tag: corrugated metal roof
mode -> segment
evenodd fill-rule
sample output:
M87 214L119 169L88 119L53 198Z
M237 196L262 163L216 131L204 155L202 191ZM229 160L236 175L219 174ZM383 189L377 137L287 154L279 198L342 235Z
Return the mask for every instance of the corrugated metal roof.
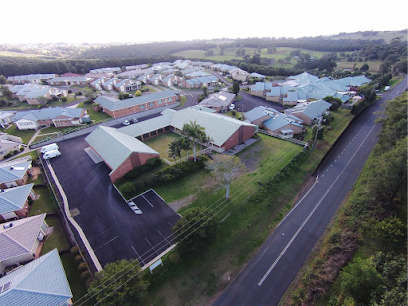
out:
M229 106L235 97L235 94L227 92L219 92L211 94L208 97L201 101L198 105L202 106L213 107L224 107Z
M4 183L14 181L20 179L24 176L28 169L31 165L31 160L19 160L15 161L12 161L5 163L0 166L0 183Z
M36 241L42 225L47 214L43 214L9 222L13 224L13 226L9 228L0 227L0 261L4 261L8 259L23 255L31 252Z
M21 119L38 120L54 119L62 115L66 117L73 118L79 118L82 112L83 108L61 108L58 107L54 108L44 108L37 110L33 110L17 112L13 117L11 121L15 122Z
M31 191L34 184L29 184L15 187L3 190L3 192L0 192L0 214L4 214L4 213L16 211L22 209Z
M296 106L290 109L285 110L285 113L289 114L302 113L308 117L312 119L317 118L324 112L330 108L331 104L323 100L319 100L311 102Z
M137 97L129 99L120 100L113 98L107 98L103 96L99 96L95 101L97 103L111 111L112 111L129 107L146 103L157 100L176 96L176 92L171 90L167 90L149 94L147 94Z
M102 126L98 126L92 133L85 138L88 143L105 161L113 170L120 166L129 156L132 152L138 152L152 154L160 154L154 150L135 138L119 131L114 128Z
M57 249L54 249L48 253L29 263L7 275L0 278L0 288L9 282L9 289L0 293L0 305L35 305L50 306L61 305L71 299L72 295Z

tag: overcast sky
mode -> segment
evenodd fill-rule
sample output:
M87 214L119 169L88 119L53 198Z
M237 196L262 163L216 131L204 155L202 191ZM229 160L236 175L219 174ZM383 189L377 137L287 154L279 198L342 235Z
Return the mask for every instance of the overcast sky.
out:
M370 0L348 0L338 1L316 0L285 0L281 1L265 0L252 1L244 0L207 0L203 1L185 0L152 0L148 1L134 0L109 1L97 0L71 0L67 1L55 0L6 0L1 3L1 21L3 26L0 35L0 43L72 42L76 43L91 42L132 42L206 39L226 37L230 38L263 37L299 37L337 34L341 32L351 32L373 30L400 30L408 28L408 0L397 0L385 2L377 2Z

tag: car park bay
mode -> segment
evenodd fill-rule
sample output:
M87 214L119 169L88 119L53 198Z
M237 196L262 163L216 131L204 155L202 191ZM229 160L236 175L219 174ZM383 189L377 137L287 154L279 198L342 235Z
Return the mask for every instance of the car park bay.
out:
M133 258L137 259L144 265L170 246L172 239L171 227L176 223L179 217L173 210L152 191L145 194L133 200L143 213L139 215L135 214L125 201L115 189L109 178L110 168L103 162L95 163L84 150L88 145L82 136L58 143L62 154L59 158L50 161L68 199L70 210L77 208L80 212L74 218L82 228L101 265L121 259L128 259Z

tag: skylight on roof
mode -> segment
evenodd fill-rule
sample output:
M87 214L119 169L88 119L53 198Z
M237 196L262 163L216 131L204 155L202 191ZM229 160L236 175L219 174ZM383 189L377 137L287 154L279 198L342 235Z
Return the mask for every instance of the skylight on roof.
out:
M7 283L1 286L0 287L0 293L4 292L4 291L8 290L11 284L11 282L7 282Z

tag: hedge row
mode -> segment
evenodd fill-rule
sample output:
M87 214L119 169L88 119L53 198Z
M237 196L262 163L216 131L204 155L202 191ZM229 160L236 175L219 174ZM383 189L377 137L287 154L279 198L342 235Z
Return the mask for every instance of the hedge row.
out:
M163 163L161 159L159 158L153 158L155 159L150 159L143 165L139 167L136 167L128 172L122 177L125 179L131 179L135 178L141 174L146 172L154 168L159 166Z
M205 157L201 157L195 162L191 159L156 172L146 177L144 181L139 181L135 183L131 182L127 182L119 188L120 192L127 198L131 198L142 192L154 187L173 182L194 172L205 167L205 163L207 159Z

